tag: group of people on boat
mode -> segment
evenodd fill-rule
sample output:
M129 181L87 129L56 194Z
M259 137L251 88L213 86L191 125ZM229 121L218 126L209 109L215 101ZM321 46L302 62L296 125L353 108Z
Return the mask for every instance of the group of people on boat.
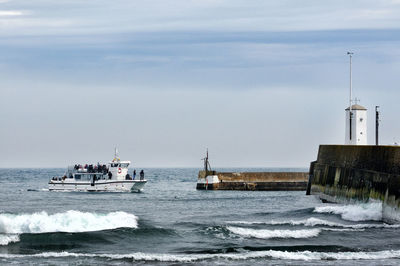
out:
M90 174L95 174L90 176L93 181L104 179L108 176L108 179L112 179L113 174L109 171L109 168L105 165L101 165L98 163L97 165L87 164L83 165L79 164L75 164L73 168L73 170L79 173ZM53 177L52 180L57 181L63 181L68 178L72 179L73 177L73 172L72 173L70 169L64 176L60 177ZM132 175L131 177L128 173L125 177L126 180L135 180L136 178L136 171L134 168ZM140 181L144 181L144 170L142 169L139 174ZM68 177L66 176L69 175Z
M99 163L96 165L89 164L91 165L85 164L84 166L79 164L74 165L74 170L79 171L81 171L91 173L100 173L107 174L109 170L107 166L105 164L101 165Z
M139 174L140 178L140 180L144 180L144 170L141 170ZM132 180L135 180L136 178L136 170L134 170L133 169ZM127 174L126 177L127 180L131 179L131 178L129 174Z

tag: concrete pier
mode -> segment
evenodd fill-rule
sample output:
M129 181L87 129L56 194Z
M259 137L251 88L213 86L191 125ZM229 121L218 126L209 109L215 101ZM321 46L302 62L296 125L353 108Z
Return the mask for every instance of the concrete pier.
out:
M318 195L323 201L343 203L367 202L375 200L382 203L382 216L385 221L390 222L400 222L400 146L394 146L341 145L321 145L319 149L317 161L312 162L310 166L307 194L311 194Z
M278 190L306 190L308 178L308 173L304 172L226 172L206 171L204 170L199 172L197 185L197 189L218 190L265 190L269 191Z

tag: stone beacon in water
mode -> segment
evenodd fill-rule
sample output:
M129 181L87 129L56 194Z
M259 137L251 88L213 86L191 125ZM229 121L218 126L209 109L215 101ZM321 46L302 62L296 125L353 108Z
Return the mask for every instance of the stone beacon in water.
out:
M209 162L208 151L204 160L204 170L199 171L196 189L203 190L251 190L282 191L305 190L307 185L307 179L308 173L304 172L219 172L212 170Z

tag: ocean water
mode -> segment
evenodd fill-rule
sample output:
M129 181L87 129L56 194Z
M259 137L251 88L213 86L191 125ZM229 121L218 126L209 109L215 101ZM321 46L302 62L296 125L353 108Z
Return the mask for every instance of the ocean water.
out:
M400 225L389 225L381 221L381 205L373 203L348 206L322 203L317 197L305 195L303 191L288 192L200 191L195 190L198 169L144 169L148 183L142 193L107 193L47 192L47 182L52 176L62 174L65 169L0 169L0 264L24 264L81 265L96 264L119 265L139 264L160 265L334 265L400 265ZM237 169L242 170L269 170L265 169Z

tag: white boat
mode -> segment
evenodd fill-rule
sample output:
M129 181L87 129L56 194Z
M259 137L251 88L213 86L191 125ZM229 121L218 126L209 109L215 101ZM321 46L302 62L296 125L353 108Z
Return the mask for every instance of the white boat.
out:
M63 177L53 177L49 182L49 191L74 191L107 192L105 191L114 192L138 192L142 190L147 181L143 176L138 179L136 179L128 174L128 167L131 162L129 161L122 161L118 158L116 150L114 159L106 165L96 164L98 165L79 165L69 166Z

